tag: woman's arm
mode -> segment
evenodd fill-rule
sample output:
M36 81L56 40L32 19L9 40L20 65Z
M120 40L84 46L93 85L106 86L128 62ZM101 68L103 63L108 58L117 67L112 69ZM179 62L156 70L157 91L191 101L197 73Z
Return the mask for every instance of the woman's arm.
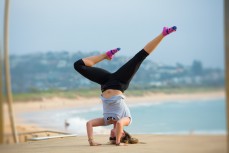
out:
M120 145L120 141L122 136L123 136L123 128L124 126L128 126L130 122L130 118L129 117L125 117L123 118L118 121L117 120L116 127L116 145Z
M95 142L94 143L93 136L93 127L100 126L104 126L104 119L102 118L95 118L97 119L93 119L87 122L86 127L87 125L87 131L88 139L90 146L97 146L102 144L99 144Z

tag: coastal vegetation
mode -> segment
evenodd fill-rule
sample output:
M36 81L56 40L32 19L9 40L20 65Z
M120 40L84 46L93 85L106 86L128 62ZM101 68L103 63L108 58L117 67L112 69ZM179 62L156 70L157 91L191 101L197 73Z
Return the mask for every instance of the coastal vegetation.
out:
M80 51L73 53L66 51L54 52L48 51L50 52L21 55L10 55L12 89L14 101L22 101L41 100L45 98L61 97L66 98L89 97L97 97L100 93L100 86L95 83L88 80L75 71L73 66L74 62L80 58L98 54L100 52L96 51L89 53ZM149 93L156 93L161 92L171 94L169 93L201 92L219 90L224 90L224 78L225 74L223 69L217 68L205 67L201 61L195 60L189 65L185 65L181 63L177 63L174 65L169 65L158 63L147 59L142 63L141 67L132 80L128 91L126 91L126 95L137 96L142 96ZM104 61L95 66L114 72L131 58L127 56L119 56L119 58L115 58L111 61Z
M59 98L74 99L81 98L79 97L86 98L90 98L97 97L101 94L100 90L99 90L95 88L89 89L90 88L86 89L78 89L65 91L61 90L59 90L37 91L24 93L14 93L13 96L15 102L37 101L41 101L43 99ZM180 88L159 88L145 89L139 90L141 89L131 89L126 91L125 94L128 96L138 96L136 97L143 96L149 94L157 93L174 94L193 93L215 92L220 91L224 91L224 87L184 87Z

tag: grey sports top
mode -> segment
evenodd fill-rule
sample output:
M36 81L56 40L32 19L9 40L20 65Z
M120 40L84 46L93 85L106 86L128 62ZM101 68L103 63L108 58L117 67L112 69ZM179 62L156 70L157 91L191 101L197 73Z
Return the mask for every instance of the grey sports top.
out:
M101 99L103 104L103 113L105 124L106 125L108 125L108 122L109 118L112 118L118 121L119 120L124 117L130 117L130 121L131 119L132 121L130 111L125 102L125 96L123 95L119 95L115 96L111 96L113 97L107 99L102 96L101 95Z

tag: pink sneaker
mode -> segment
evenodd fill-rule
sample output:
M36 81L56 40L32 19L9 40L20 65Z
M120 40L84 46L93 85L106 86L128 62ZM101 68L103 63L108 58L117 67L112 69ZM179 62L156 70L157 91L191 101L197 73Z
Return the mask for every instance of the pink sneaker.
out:
M177 27L175 26L174 26L170 28L166 27L164 27L162 32L163 36L165 36L175 31L176 31Z
M111 50L110 50L106 52L106 56L107 55L109 59L112 59L116 52L117 53L120 49L121 48L116 48Z

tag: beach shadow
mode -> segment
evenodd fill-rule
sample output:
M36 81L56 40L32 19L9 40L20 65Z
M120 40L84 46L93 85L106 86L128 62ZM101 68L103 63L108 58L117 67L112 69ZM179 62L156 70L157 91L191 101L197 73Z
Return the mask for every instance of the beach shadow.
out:
M127 146L129 146L141 144L148 144L144 142L139 142L135 144L127 144ZM116 146L116 145L109 142L105 143L107 144L103 144L101 145L110 146Z

